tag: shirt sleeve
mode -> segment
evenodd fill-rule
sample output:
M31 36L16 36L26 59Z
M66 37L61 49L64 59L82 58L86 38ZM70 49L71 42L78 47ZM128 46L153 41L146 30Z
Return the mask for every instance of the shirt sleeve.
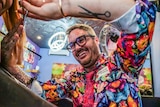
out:
M50 80L42 84L43 94L42 92L42 97L48 101L52 103L61 99L64 99L70 97L71 93L75 86L74 82L75 83L74 81L73 83L73 79L72 77L77 74L75 69L72 70L72 68L70 71L66 71L62 77L60 78L53 78Z
M66 82L68 82L64 79L54 79L50 80L42 84L43 94L42 92L42 97L48 101L50 102L54 102L67 97L67 86Z
M117 45L116 56L121 67L124 71L128 73L129 72L133 74L134 72L134 74L139 72L143 66L144 63L149 50L150 50L150 44L152 39L154 28L156 11L156 7L153 5L147 2L146 4L144 3L137 3L136 7L135 8L135 14L136 20L131 24L127 26L137 26L136 28L138 27L138 31L135 29L135 32L133 33L122 32L121 37L118 41ZM135 28L135 27L129 27L131 28Z

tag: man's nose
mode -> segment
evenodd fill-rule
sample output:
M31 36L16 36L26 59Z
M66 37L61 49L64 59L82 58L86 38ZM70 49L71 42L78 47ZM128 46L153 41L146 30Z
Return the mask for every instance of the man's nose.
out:
M75 44L75 50L81 48L83 46L81 46L76 43Z

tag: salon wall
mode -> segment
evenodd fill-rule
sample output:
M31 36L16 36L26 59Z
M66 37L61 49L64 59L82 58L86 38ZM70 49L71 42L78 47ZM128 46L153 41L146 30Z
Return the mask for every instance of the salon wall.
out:
M0 30L2 27L4 22L3 21L2 17L0 17Z
M52 65L54 63L59 63L74 64L78 64L78 63L74 58L72 54L70 52L69 56L65 56L51 55L47 54L49 53L49 49L43 48L41 48L40 51L40 53L39 53L42 57L40 61L39 59L38 65L40 68L39 72L40 71L38 78L39 81L44 82L50 79L51 79Z
M37 66L39 59L40 58L36 55L34 55L34 61L32 65L32 69L35 69L36 65ZM30 42L35 48L36 53L39 53L40 49L39 46L38 46L28 38L27 37L28 42Z
M32 73L28 70L32 70L35 69L38 63L39 59L39 57L27 49L26 48L29 48L30 49L33 51L31 48L31 46L34 47L34 50L35 53L39 53L40 49L39 46L38 46L28 38L27 39L27 43L31 45L26 45L24 49L24 59L23 63L24 67L23 69L25 73L32 77L34 77L38 74L36 73Z
M156 26L155 27L154 34L151 46L152 64L153 70L152 68L153 72L153 76L154 88L154 93L155 97L160 97L160 12L157 12Z

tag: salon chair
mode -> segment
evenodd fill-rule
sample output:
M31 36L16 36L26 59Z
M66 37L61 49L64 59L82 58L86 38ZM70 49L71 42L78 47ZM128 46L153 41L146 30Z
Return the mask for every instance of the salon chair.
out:
M39 96L35 94L28 88L18 81L14 79L11 75L9 75L8 71L4 69L4 68L0 66L0 107L57 107L56 105L52 104L47 101L43 99Z

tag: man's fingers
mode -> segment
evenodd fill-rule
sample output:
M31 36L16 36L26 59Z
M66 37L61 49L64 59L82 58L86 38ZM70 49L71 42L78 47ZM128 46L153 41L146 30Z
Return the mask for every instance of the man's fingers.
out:
M22 10L24 10L23 8L25 8L28 12L27 16L33 18L47 21L51 20L50 14L52 13L48 12L48 7L52 7L55 8L53 7L58 5L56 5L53 3L54 4L50 4L48 3L52 1L48 0L44 2L42 2L42 0L37 1L39 0L31 0L31 3L28 2L23 0L24 1L21 1L22 8L19 9L18 8L18 12L22 14L26 14L27 13ZM37 4L41 4L39 5L37 7ZM45 14L49 13L48 14L48 15Z
M35 6L40 7L41 6L48 1L52 1L50 0L22 0L21 2L20 0L20 6L21 4L23 7L23 3L26 2Z
M48 21L53 20L49 18L47 18L45 16L45 18L36 14L34 14L30 12L28 12L27 17L31 17L32 18L41 20ZM23 9L18 9L18 11L19 13L24 15L26 12L23 11Z
M23 1L22 0L20 4L21 4L22 8L24 7L26 10L28 10L29 12L31 12L31 13L35 13L35 14L39 15L42 11L40 10L40 7L39 6L33 5L30 3L23 0ZM38 3L38 0L37 0ZM41 12L40 12L41 11Z

